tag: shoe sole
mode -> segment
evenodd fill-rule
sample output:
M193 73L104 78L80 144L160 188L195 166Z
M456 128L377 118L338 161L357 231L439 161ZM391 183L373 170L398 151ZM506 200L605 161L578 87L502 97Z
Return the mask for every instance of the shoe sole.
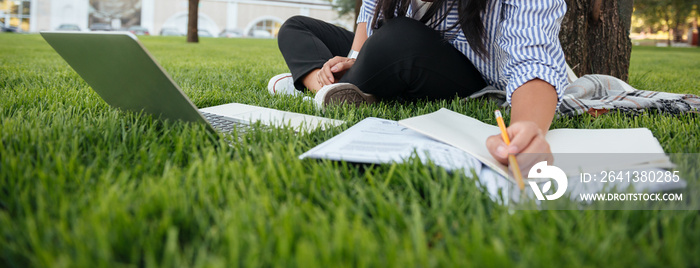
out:
M363 92L358 88L351 84L345 84L347 85L338 86L329 90L324 97L323 102L324 106L331 105L337 105L345 103L348 104L352 104L358 106L365 103L367 104L371 104L377 101L376 97L372 95Z

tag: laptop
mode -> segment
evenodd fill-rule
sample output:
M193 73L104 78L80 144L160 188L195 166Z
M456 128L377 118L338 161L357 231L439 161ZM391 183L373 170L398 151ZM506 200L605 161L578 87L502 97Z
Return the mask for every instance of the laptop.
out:
M232 103L199 109L195 106L168 74L156 61L131 32L41 32L42 36L53 48L91 87L109 105L120 109L151 114L161 118L206 124L209 130L227 132L258 122L264 125L275 127L289 126L300 133L341 125L344 121L237 103Z

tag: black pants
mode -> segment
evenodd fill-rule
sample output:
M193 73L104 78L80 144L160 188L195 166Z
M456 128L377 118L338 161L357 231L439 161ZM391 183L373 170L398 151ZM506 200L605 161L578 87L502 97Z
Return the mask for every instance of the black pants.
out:
M426 98L430 100L452 98L456 96L465 97L483 88L486 84L478 71L466 56L441 37L438 32L415 20L407 18L395 18L387 21L367 39L353 67L347 71L340 81L354 84L364 92L369 93L381 98L397 98L409 100ZM304 90L302 78L315 69L320 69L327 61L335 56L346 56L350 50L354 34L344 29L310 17L296 16L289 19L282 25L278 36L279 48L292 74L297 89Z

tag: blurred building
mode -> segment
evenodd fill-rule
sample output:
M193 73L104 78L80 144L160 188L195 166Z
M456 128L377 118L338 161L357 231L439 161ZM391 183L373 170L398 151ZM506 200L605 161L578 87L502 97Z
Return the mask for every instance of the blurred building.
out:
M82 30L111 28L117 30L124 30L135 25L145 27L152 34L159 34L163 29L174 30L182 34L186 33L188 14L188 0L0 0L0 21L6 26L14 26L26 32L33 32L58 29L62 25L76 25ZM199 29L204 30L213 35L217 35L225 30L245 36L268 37L275 37L280 26L288 18L295 15L305 15L333 23L351 30L353 25L352 17L339 18L328 0L200 0L199 11Z

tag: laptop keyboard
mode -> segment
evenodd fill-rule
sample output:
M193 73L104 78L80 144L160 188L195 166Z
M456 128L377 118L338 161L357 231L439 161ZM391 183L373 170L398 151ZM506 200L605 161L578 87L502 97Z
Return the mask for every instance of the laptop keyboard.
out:
M235 128L239 132L244 132L250 125L242 121L238 121L234 119L206 112L200 111L200 112L204 117L215 129L225 133L232 132Z

